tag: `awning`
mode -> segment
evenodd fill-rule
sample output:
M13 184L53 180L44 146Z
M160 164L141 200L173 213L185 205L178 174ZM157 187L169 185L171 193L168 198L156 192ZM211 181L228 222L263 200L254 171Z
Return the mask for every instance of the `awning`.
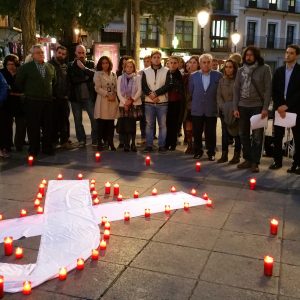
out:
M110 23L106 26L104 27L104 31L107 32L119 32L121 33L126 32L126 28L127 30L125 23L117 23L113 22L115 23Z

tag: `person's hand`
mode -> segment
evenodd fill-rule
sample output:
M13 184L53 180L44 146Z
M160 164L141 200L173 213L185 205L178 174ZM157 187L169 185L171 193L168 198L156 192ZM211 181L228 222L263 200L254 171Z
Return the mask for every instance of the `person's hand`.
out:
M286 105L282 105L280 106L279 106L277 110L279 114L283 113L284 111L285 113L288 108Z
M112 102L116 100L116 95L115 94L111 94L107 96L109 102L110 100Z
M130 106L132 104L132 100L131 99L127 99L125 103L125 105Z
M155 93L153 92L152 91L149 95L149 97L151 100L155 100L153 99L157 97Z
M240 114L238 110L235 110L233 113L234 117L236 118L240 118Z
M155 103L161 102L160 101L159 97L155 97L153 100L154 104Z
M85 69L85 67L83 63L78 59L77 60L77 65L80 69L84 70L82 69Z
M286 116L286 111L282 111L284 112L280 112L279 114L282 119L284 119Z
M261 119L263 119L267 117L268 117L268 110L263 109L261 113Z
M124 109L127 113L129 109L129 106L125 104L124 107Z

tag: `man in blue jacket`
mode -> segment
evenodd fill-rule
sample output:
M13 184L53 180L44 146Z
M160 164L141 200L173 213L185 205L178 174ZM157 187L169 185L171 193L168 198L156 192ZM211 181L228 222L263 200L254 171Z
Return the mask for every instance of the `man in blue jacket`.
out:
M200 159L203 154L202 135L204 130L208 158L211 162L215 160L216 139L217 111L217 97L216 99L218 83L222 75L220 72L212 70L212 56L209 54L202 54L200 57L200 71L192 74L190 78L189 85L190 92L192 96L192 101L191 110L193 129L195 159Z

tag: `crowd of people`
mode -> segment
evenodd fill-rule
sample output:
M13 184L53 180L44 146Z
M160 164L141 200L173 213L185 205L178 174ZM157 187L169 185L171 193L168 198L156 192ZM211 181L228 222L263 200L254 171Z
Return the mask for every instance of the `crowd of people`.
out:
M4 59L4 67L0 73L0 157L9 158L13 145L16 151L23 151L27 132L30 155L36 156L41 152L48 155L54 155L58 146L64 149L82 148L86 146L87 137L82 121L83 110L87 112L91 125L92 147L100 151L108 150L115 151L114 135L117 130L119 141L119 148L126 152L137 152L136 134L137 120L140 126L142 151L146 153L154 151L154 140L158 134L158 152L163 153L176 150L178 137L183 127L185 142L187 146L185 153L201 160L206 148L208 161L215 161L217 117L221 119L222 133L222 154L217 163L237 164L237 168L259 172L259 165L263 150L264 128L251 129L250 117L258 114L262 120L269 117L269 105L273 101L273 109L284 119L288 111L297 114L296 125L292 129L294 141L293 165L286 171L300 175L300 66L297 62L300 52L299 45L288 45L285 55L285 65L277 69L273 77L270 67L266 65L258 47L252 46L245 48L242 55L237 53L230 55L219 71L217 60L207 53L197 56L191 56L186 63L179 56L171 56L163 67L161 51L156 50L144 58L144 70L137 71L135 60L129 56L122 57L116 73L112 72L113 66L111 59L107 56L102 56L96 64L86 58L86 49L82 44L76 47L74 61L67 64L67 48L58 46L54 57L46 64L42 45L33 45L31 53L31 60L21 65L17 56L10 54ZM275 170L282 167L282 144L285 128L274 125L274 160L269 168ZM73 113L77 142L70 142L70 125L69 118L71 109ZM229 160L228 155L228 146L234 142L234 156ZM13 125L15 121L15 133L13 139ZM241 155L245 161L240 162Z

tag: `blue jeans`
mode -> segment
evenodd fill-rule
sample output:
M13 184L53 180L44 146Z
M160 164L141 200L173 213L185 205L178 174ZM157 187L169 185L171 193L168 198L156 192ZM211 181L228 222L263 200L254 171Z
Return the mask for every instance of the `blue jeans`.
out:
M260 114L262 110L262 107L239 107L240 116L239 125L239 134L242 146L243 154L243 158L249 162L259 164L261 159L262 147L263 140L264 128L260 128L258 129L252 130L252 134L250 137L250 119L253 115Z
M98 145L97 144L97 124L95 119L94 118L94 105L93 101L89 100L84 100L86 101L71 102L71 105L74 118L76 134L77 140L80 142L85 142L86 144L86 135L84 127L82 123L82 113L85 109L90 119L92 131L91 129L92 144Z
M167 103L165 104L150 104L146 103L145 105L146 127L146 143L147 147L152 147L153 145L153 132L156 121L156 118L159 126L159 130L158 143L159 147L165 147L166 136L167 132L166 123L166 119L168 107Z

